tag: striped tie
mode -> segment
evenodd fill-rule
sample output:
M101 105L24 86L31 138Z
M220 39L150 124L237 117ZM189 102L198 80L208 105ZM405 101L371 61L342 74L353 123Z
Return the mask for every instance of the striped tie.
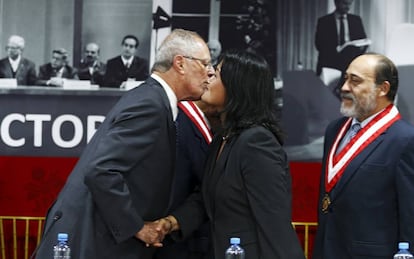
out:
M360 129L361 131L361 127L360 123L356 123L352 125L350 131L350 139L352 139L359 131Z

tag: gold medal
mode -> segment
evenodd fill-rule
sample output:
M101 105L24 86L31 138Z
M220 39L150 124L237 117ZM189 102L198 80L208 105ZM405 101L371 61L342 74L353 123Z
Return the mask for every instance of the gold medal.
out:
M325 195L322 200L322 211L323 213L327 213L330 205L331 203L330 198L328 194L325 194Z

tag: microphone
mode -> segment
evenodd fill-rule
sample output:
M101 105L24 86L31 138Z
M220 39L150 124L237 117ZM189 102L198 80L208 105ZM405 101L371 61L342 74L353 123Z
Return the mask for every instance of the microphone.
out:
M44 238L52 228L55 223L60 219L61 219L63 214L62 211L58 210L59 211L56 211L53 217L52 222L47 230L45 231L44 232L42 236L41 241L38 246L37 246L33 252L30 257L30 259L33 259L37 252L40 247L40 245Z

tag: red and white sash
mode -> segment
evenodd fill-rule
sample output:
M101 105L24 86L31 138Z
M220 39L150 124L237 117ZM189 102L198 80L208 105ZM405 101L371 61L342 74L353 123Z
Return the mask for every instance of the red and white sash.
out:
M186 114L199 130L205 139L208 144L210 144L212 140L212 134L209 125L206 120L201 110L200 109L194 102L190 101L182 101L178 103L178 105L185 114Z
M328 155L325 175L325 184L326 192L329 192L333 188L340 178L351 161L381 134L386 130L396 121L400 119L400 115L397 108L391 104L377 115L364 127L359 131L355 137L351 139L341 151L336 155L336 151L342 138L343 138L349 128L353 118L349 118L345 123L340 130Z

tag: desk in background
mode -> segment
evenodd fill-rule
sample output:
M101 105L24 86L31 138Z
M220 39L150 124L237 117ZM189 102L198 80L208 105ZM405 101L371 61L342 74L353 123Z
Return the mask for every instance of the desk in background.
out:
M65 90L57 88L37 87L30 86L11 89L0 89L0 127L1 131L0 142L0 215L9 215L43 216L61 188L87 142L107 113L125 92L117 89L83 90Z
M63 185L87 142L88 134L88 126L90 133L99 126L99 117L102 121L105 115L125 92L117 89L85 90L66 90L55 88L20 87L15 89L0 89L0 101L2 105L0 112L0 125L3 125L0 141L0 215L44 216L47 210ZM298 221L316 221L316 203L320 169L320 162L291 162L291 169L293 181L293 220ZM8 142L14 143L15 147L10 146L2 140L7 134Z

